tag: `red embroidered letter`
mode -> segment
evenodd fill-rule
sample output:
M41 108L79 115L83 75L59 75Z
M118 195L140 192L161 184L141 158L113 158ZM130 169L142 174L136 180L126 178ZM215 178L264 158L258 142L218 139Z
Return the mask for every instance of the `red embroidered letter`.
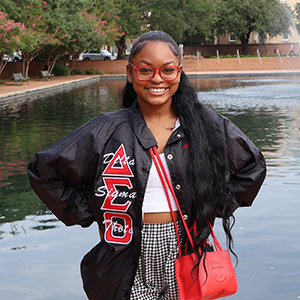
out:
M112 202L118 197L119 193L115 186L125 186L129 189L133 188L131 182L129 178L117 178L111 177L113 178L103 178L107 191L107 194L102 206L101 209L106 210L117 211L121 211L126 212L128 208L131 204L130 200L123 204L117 204Z
M126 214L120 213L115 213L105 212L104 214L105 232L104 237L105 241L118 244L127 244L131 242L133 232L132 225L132 220L130 216Z
M123 144L121 144L121 145L116 152L113 157L109 164L104 171L102 175L104 176L107 175L118 176L122 176L133 177L133 174L128 164L125 150Z

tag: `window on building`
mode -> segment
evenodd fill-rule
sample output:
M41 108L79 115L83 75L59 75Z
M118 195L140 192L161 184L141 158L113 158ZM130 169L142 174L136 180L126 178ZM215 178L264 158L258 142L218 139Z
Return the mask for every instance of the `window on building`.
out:
M282 33L282 41L289 41L289 33Z
M235 34L231 33L229 35L229 42L236 42L236 38Z

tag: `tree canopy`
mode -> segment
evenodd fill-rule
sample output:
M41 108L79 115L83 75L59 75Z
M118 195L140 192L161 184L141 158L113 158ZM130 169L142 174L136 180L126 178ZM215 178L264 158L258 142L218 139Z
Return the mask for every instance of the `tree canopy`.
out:
M151 30L161 30L170 34L179 44L186 40L186 36L195 35L208 36L211 34L212 30L214 15L214 11L215 7L213 2L209 0L191 0L187 1L179 0L168 0L164 1L154 0L149 0L145 6L146 10L148 28Z
M247 49L249 40L251 33L256 32L259 34L260 40L265 40L267 34L272 37L284 32L289 32L289 28L291 24L290 11L286 4L282 3L278 0L216 0L216 11L215 34L220 35L227 33L233 33L242 43L243 54L247 54Z
M201 43L212 42L214 35L233 34L242 42L243 54L246 54L250 36L254 32L258 33L261 41L265 40L268 35L272 37L278 34L288 32L291 24L291 12L287 5L276 0L162 0L74 0L70 1L60 0L0 0L1 23L0 28L0 54L21 51L25 62L24 75L27 75L30 62L37 56L44 59L51 68L60 57L69 54L75 59L79 53L90 48L100 48L104 45L116 45L118 49L118 58L124 60L127 40L132 41L142 33L151 30L161 30L167 32L179 43L185 42L190 38L195 37ZM295 14L300 24L300 4L297 4ZM19 24L6 30L8 23L13 24Z
M104 11L109 13L115 16L115 22L120 28L121 33L121 37L115 40L115 44L118 49L118 59L125 59L126 39L131 41L147 30L147 22L145 18L144 1L142 0L133 0L129 1L125 0L94 0L93 3L92 9L98 11Z
M101 48L102 45L110 45L121 35L119 26L117 26L116 18L108 12L100 11L97 13L89 8L93 5L93 0L74 0L70 1L58 0L50 0L46 1L40 0L0 0L0 12L15 20L21 24L22 29L20 33L17 37L18 42L14 49L22 52L23 60L23 74L27 77L30 63L34 58L40 55L47 56L46 60L53 66L59 56L67 54L75 54L81 51L94 47ZM0 38L2 41L2 34Z

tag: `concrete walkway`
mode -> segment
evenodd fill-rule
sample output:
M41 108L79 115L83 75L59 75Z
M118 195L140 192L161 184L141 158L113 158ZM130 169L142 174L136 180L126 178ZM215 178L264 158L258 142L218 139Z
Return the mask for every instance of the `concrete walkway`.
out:
M60 91L71 89L77 86L81 86L102 80L125 80L126 78L125 74L113 74L109 75L86 75L58 76L48 80L43 80L39 78L32 78L29 83L25 83L22 85L15 85L14 82L9 82L5 85L0 85L0 108L9 105L14 105L29 100L33 100L42 96L46 96ZM207 72L186 72L190 78L209 78L232 77L249 77L284 76L300 76L300 70L286 70L254 71L236 71L228 72L230 71Z

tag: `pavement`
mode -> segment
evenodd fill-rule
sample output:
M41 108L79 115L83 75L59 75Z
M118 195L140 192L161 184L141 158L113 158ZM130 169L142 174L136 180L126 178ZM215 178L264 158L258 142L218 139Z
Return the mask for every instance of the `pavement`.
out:
M8 106L13 106L24 102L29 100L33 100L40 97L41 95L46 96L53 93L73 88L74 87L82 85L86 85L101 80L100 75L73 75L71 76L57 76L52 78L48 80L44 80L40 78L31 78L29 83L24 82L21 86L20 84L16 85L13 81L6 81L6 84L0 84L0 108ZM125 75L119 76L125 78ZM108 78L110 76L105 76Z
M57 87L61 85L68 84L72 82L79 82L83 80L88 80L92 78L99 77L94 75L74 75L70 76L57 76L52 78L48 80L44 80L40 78L31 78L28 83L24 82L21 86L20 84L16 85L13 81L6 81L6 84L0 85L0 98L6 97L11 95L15 95L33 90L39 90L45 89L49 87L53 87L53 88Z
M0 108L7 105L11 105L26 101L28 99L33 99L41 96L41 92L44 96L49 92L54 92L74 87L80 85L84 85L102 80L117 80L115 79L125 80L125 74L112 74L108 75L83 75L57 76L48 80L44 80L40 78L34 78L30 79L29 83L23 83L23 85L15 85L15 83L11 81L7 81L6 84L0 84ZM275 76L300 76L300 70L257 70L259 71L252 70L250 71L232 71L198 72L186 72L189 77L194 78L208 78L231 77L252 77Z

